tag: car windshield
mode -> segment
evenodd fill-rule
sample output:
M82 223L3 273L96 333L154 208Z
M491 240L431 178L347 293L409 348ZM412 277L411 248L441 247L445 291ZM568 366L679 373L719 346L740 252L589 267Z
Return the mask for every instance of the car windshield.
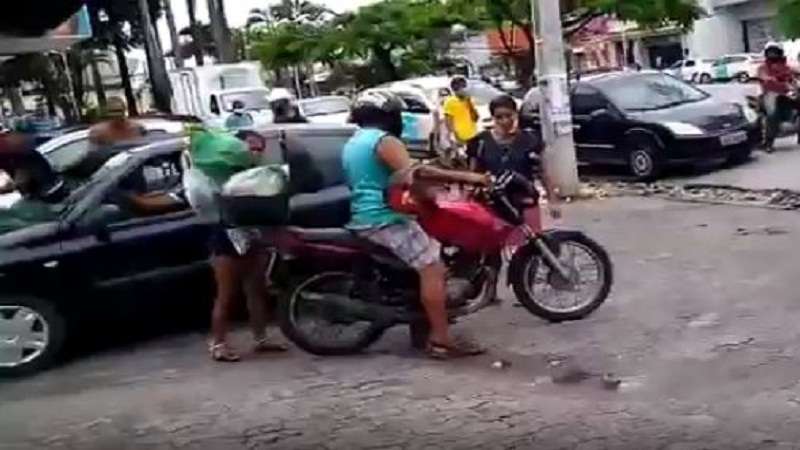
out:
M223 107L225 111L233 111L233 103L236 101L241 101L247 110L269 109L269 102L267 96L267 90L256 90L225 94L221 96Z
M598 81L594 84L618 107L627 111L641 111L656 110L704 100L710 96L706 93L682 81L667 75L654 73L634 76L627 76Z
M300 105L305 116L309 117L335 114L348 113L350 110L350 101L345 97L329 97L327 98L310 99L300 101Z

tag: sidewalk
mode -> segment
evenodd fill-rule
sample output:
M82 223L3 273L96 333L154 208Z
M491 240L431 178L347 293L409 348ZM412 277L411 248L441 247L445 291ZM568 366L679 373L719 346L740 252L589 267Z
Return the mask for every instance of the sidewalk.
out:
M800 215L794 212L681 203L643 198L617 198L565 206L567 224L577 224L608 249L615 264L616 280L610 301L586 321L549 326L513 304L508 291L502 292L507 301L458 325L457 330L471 335L489 346L492 354L455 363L432 362L409 351L404 330L393 331L368 354L346 358L320 359L295 350L288 355L260 357L232 365L212 364L206 357L202 333L171 337L112 352L86 357L31 379L0 384L0 449L78 448L83 449L169 448L194 449L422 449L516 448L557 449L795 449L800 441L800 306L798 302ZM623 381L617 390L602 380L608 372ZM497 359L511 362L506 370L491 367Z

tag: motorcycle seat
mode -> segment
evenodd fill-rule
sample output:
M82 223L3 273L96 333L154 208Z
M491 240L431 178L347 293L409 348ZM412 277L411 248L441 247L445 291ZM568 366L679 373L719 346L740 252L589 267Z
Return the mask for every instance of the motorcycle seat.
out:
M363 242L355 233L343 228L300 228L292 227L291 231L307 242L321 243L352 244L362 244Z

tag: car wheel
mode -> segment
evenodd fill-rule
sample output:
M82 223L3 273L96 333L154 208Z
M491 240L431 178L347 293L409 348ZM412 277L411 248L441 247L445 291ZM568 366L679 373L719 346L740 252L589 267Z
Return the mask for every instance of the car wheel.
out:
M712 79L711 75L707 74L702 74L700 77L700 84L711 84L713 80Z
M49 367L55 361L64 345L66 333L66 325L64 317L58 312L51 302L37 298L25 297L0 297L0 376L20 376L36 372Z
M741 83L749 83L750 81L750 77L748 73L744 72L739 74L735 77L738 82Z
M639 180L644 181L650 181L658 177L661 173L663 168L662 157L660 150L650 138L642 138L632 140L630 146L630 150L628 162L631 173Z

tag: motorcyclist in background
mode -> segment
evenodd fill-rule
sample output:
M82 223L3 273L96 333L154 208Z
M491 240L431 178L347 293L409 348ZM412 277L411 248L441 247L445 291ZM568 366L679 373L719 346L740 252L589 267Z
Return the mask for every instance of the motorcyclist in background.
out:
M300 112L294 96L291 92L283 88L274 88L270 94L269 100L271 109L273 113L273 122L277 124L286 123L307 123L308 121Z
M765 61L758 69L758 76L762 90L762 105L766 114L766 121L764 141L764 148L769 153L774 152L774 142L780 130L780 126L792 109L797 109L796 101L788 96L795 87L795 82L798 72L789 66L782 46L775 42L770 42L765 47L764 51ZM800 133L798 139L800 143Z

